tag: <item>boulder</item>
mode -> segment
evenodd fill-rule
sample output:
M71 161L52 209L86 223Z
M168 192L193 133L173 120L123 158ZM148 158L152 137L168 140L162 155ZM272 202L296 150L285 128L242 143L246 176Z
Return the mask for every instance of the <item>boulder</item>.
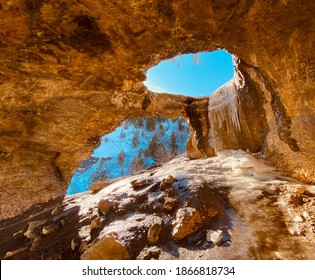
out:
M195 232L202 227L202 224L203 220L199 212L194 208L188 207L184 207L186 208L181 208L176 212L176 216L172 223L173 228L172 233L172 238L175 240L180 240L191 234Z
M105 215L106 215L112 210L114 206L115 206L119 204L117 202L113 202L105 199L101 199L98 204L98 209L100 214Z
M93 242L92 246L87 249L81 256L82 261L83 260L127 260L131 258L131 257L128 251L128 250L129 249L119 242L114 234L109 234Z
M159 242L160 234L163 228L162 225L162 219L160 218L157 219L156 218L154 223L149 227L147 237L148 243L149 245L153 245Z

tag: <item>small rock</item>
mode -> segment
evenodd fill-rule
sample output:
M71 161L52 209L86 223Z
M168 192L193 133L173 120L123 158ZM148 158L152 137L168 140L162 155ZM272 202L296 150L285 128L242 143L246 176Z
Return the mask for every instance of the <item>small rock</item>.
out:
M301 234L301 231L297 224L294 224L288 227L288 231L289 231L291 235L296 236Z
M174 197L176 196L176 190L172 187L168 188L165 192L165 194L169 197L175 198Z
M79 247L78 251L81 253L87 249L87 241L83 241L83 243L82 241Z
M71 249L74 250L78 247L81 241L80 237L77 236L75 237L71 240Z
M166 188L166 187L171 185L172 183L176 181L176 179L172 176L171 175L166 178L163 178L160 184L160 189L162 190Z
M310 219L311 218L309 214L307 213L309 212L304 211L302 214L305 219Z
M27 250L29 248L27 247L22 247L24 248L20 248L13 251L8 251L4 257L4 259L12 257Z
M304 220L304 218L302 216L298 215L296 215L293 220L296 222L303 222Z
M275 251L277 252L274 252L275 259L278 260L288 260L282 253Z
M53 215L54 216L59 214L63 211L64 207L65 206L62 205L58 206L51 211L51 215Z
M162 219L158 219L153 225L151 225L148 231L147 237L148 243L149 245L153 245L157 243L158 243L161 231L162 231Z
M93 192L96 192L110 185L112 183L108 182L97 182L95 183L89 187L89 190Z
M184 207L186 208L181 208L177 211L175 219L172 223L173 229L172 233L172 237L174 240L178 240L182 239L191 234L195 232L201 228L203 220L201 217L200 213L194 208L188 207Z
M305 193L305 189L302 187L298 187L293 191L296 193L300 194L300 195Z
M36 236L36 235L34 231L37 227L45 223L47 221L45 220L38 220L30 222L27 230L24 234L24 236L30 239L34 239Z
M95 229L99 229L100 228L103 226L103 222L101 221L100 217L97 217L93 219L90 224L90 228L91 230Z
M289 199L289 203L290 203L295 206L303 204L303 200L301 196L298 194L294 194L290 195Z
M165 209L167 211L172 211L177 202L177 200L175 199L170 197L166 197L165 201L163 205L163 209Z
M158 259L161 252L160 248L154 246L152 247L146 247L142 250L137 258L139 260L145 260Z
M214 217L219 214L219 210L213 207L209 207L211 208L206 208L206 212L208 217Z
M52 233L56 230L56 226L53 224L43 227L42 232L44 235L47 235Z
M206 235L206 239L207 241L212 243L216 245L217 245L221 244L223 240L222 231L223 230L218 230L216 231L212 230L208 230Z
M138 181L137 179L130 182L130 183L132 187L134 190L142 188L147 186L152 183L153 180L151 179L145 179Z
M99 212L103 215L107 215L112 209L115 206L119 204L116 202L108 201L110 200L101 199L98 204L98 208Z
M314 199L310 202L310 206L315 206L315 200Z
M115 233L112 233L101 238L94 240L90 247L86 250L84 252L81 256L81 260L127 260L132 258L129 252L128 248L125 244L120 242Z
M41 240L41 237L35 237L32 242L32 244L30 250L31 251L35 251L39 245Z
M166 179L162 179L166 181L164 182L171 184L177 180L172 176L170 174Z

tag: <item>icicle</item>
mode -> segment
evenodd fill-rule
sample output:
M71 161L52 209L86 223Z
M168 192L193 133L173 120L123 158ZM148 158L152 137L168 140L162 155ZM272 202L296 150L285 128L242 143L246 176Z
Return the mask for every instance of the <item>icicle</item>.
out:
M232 132L236 129L241 132L241 128L239 116L239 111L238 90L244 87L245 82L244 78L240 72L235 68L235 74L233 78L214 92L209 98L208 114L210 126L210 130L209 134L210 144L214 149L215 151L222 150L222 135L220 135L220 131L224 122L225 122L227 130L228 136L235 140L235 134ZM237 65L236 57L232 57L234 58L234 65Z

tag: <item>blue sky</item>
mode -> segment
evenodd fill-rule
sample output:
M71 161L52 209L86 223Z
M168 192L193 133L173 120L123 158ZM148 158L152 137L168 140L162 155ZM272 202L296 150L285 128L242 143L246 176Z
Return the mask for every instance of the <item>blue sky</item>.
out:
M163 61L156 66L147 71L147 79L144 83L152 92L166 92L176 94L180 94L197 97L210 95L214 91L233 77L234 73L234 69L232 61L232 57L226 50L219 50L219 51L199 53L199 57L200 61L194 61L194 54L189 54L178 56L172 61L170 60Z

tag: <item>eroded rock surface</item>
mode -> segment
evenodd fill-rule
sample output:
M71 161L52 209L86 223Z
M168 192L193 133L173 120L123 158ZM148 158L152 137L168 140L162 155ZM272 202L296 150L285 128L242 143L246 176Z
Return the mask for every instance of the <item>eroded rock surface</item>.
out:
M124 119L156 114L172 118L180 116L189 120L192 137L187 147L190 156L196 158L215 155L208 136L211 129L208 117L208 98L196 99L186 97L151 93L142 84L147 69L161 61L182 53L208 51L223 47L240 59L238 67L244 77L246 86L238 92L239 112L241 130L235 129L230 138L227 132L227 120L223 121L220 133L222 148L240 148L254 152L262 151L274 164L289 175L305 182L314 182L315 150L315 118L314 25L313 14L315 1L249 1L223 0L203 1L161 0L135 1L115 0L107 1L83 0L79 1L61 0L13 0L0 3L0 82L1 86L0 117L0 219L9 218L25 211L34 205L52 200L64 194L71 177L81 162L86 159L98 144L101 136L114 130Z
M91 191L67 197L62 201L51 202L21 216L0 222L0 258L11 259L149 259L153 258L166 259L314 259L315 235L314 231L315 203L315 187L303 184L283 176L249 154L242 151L226 151L213 158L193 160L181 156L162 166L137 174L131 175L115 182L96 193ZM171 189L176 190L171 192L178 202L172 210L163 209L163 204ZM100 211L98 206L100 201L110 201L115 203L115 207L107 209L106 214ZM138 177L140 181L150 178L148 185L138 189L132 189L131 184ZM166 189L161 190L158 185L172 175L176 180ZM292 203L290 199L291 195L298 195L302 198L299 204ZM62 211L51 211L59 207Z

